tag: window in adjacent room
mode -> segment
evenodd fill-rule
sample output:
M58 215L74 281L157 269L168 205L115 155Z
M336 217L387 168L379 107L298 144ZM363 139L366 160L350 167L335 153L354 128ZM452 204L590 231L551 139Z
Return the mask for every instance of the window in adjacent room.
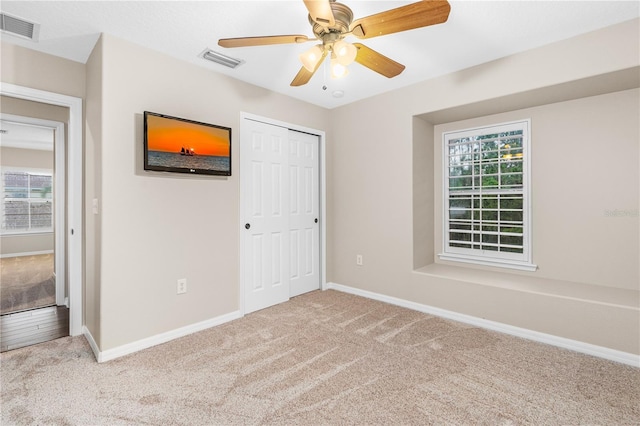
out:
M0 219L0 230L1 234L48 232L53 232L53 211L52 194L53 184L52 173L48 171L41 171L15 170L2 170L1 178L2 201Z
M444 186L443 213L444 223L443 250L440 259L528 270L537 269L531 262L530 214L529 209L530 196L529 119L484 127L443 133Z

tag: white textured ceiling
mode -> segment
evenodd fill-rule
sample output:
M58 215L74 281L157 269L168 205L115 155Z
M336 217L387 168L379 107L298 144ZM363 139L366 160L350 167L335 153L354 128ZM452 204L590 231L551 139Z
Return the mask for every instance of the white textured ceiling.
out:
M3 34L2 40L83 63L87 60L99 36L103 32L259 86L327 108L335 107L391 90L635 18L640 17L640 4L637 0L623 1L482 1L452 1L449 21L443 24L366 40L364 44L405 65L407 70L395 78L388 79L356 63L350 65L350 75L340 80L331 80L322 66L306 86L290 88L289 84L300 68L297 56L313 43L225 49L217 45L217 39L247 36L298 34L313 36L303 1L3 1L0 6L3 12L41 24L39 41L35 43ZM411 1L343 0L353 11L356 19L411 3ZM207 47L244 61L242 65L233 70L197 57ZM343 98L332 97L333 91L344 91ZM355 37L348 37L346 41L355 41Z

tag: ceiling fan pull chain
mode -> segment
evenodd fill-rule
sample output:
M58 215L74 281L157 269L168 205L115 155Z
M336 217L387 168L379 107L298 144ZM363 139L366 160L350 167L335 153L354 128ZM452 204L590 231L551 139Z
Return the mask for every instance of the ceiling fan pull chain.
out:
M326 64L327 64L327 60L325 59L322 66L323 66L323 83L322 88L323 90L327 90L327 78L328 68Z

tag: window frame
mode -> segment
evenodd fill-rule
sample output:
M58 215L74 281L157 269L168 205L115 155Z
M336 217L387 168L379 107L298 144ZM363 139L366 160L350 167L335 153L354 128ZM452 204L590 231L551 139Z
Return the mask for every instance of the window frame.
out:
M12 166L8 167L2 167L0 171L0 196L2 205L0 205L0 235L5 236L48 234L54 232L55 210L54 202L55 180L54 171L51 169L43 169L27 167L19 167ZM47 202L51 203L51 227L32 228L30 220L28 229L3 229L2 226L4 219L5 210L4 203L9 200L22 201L27 201L29 204L29 211L31 211L31 204L34 202ZM5 198L5 173L24 173L30 175L50 176L51 180L51 197L41 200L33 197L17 198Z
M519 120L443 132L442 138L442 252L438 255L440 260L466 263L529 271L534 271L538 268L532 261L532 251L531 190L531 119L526 119ZM450 184L449 141L457 139L507 132L510 131L522 131L522 189L504 189L496 188L494 192L497 198L512 194L522 195L522 253L512 253L495 250L455 247L450 244ZM469 190L471 202L476 199L481 203L483 186ZM485 235L482 230L476 233L471 229L471 235ZM481 177L483 174L478 175L472 174L472 178ZM479 204L478 210L482 211L483 207ZM472 203L471 210L476 210ZM476 165L472 161L472 167ZM504 235L500 230L500 235Z

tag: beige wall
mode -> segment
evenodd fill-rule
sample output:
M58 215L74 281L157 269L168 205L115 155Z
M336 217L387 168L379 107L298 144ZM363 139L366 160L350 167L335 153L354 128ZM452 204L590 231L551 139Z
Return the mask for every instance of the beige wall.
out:
M83 98L85 93L85 65L80 63L28 49L23 47L2 42L0 55L0 74L3 82L36 89L62 94Z
M60 122L67 124L69 118L69 109L65 107L10 97L2 95L0 98L0 110L2 113L42 119Z
M102 143L102 109L103 93L102 89L103 71L103 62L102 39L101 37L94 48L86 64L87 78L85 108L84 181L85 266L84 277L84 324L98 344L101 340L101 294L100 290L101 262L101 230L100 215L93 214L93 199L102 200L101 184L102 180L101 149Z
M31 254L52 253L54 249L54 242L53 233L44 233L40 234L31 234L9 235L2 236L0 239L0 257L16 257Z
M53 170L53 151L15 148L11 147L0 147L0 164L4 167L22 167L36 169Z
M329 142L330 260L329 281L442 309L636 354L640 353L640 320L638 266L638 215L615 219L604 215L606 209L625 209L638 212L638 90L638 70L640 56L638 19L546 46L332 110L332 137ZM533 273L517 273L489 268L453 266L432 262L441 249L440 176L441 170L439 152L431 149L441 143L441 129L522 116L532 115L534 241L534 260L541 268ZM554 184L560 160L554 151L569 155L579 149L580 156L566 182L577 184L575 173L583 173L583 180L599 197L595 201L585 185L574 191L574 196L564 195L569 188ZM626 158L617 160L615 152L600 152L603 143L623 146ZM628 182L624 188L610 188L611 180ZM364 255L364 266L355 266L356 254ZM519 112L515 110L534 106L541 108ZM586 244L589 236L600 246ZM459 123L445 123L480 117ZM553 203L561 207L554 213Z
M97 55L102 57L90 60L87 124L94 146L86 168L88 186L93 178L95 191L87 190L87 198L98 197L101 207L100 214L95 219L100 238L95 267L100 269L94 285L99 286L99 302L88 300L87 310L99 308L99 346L103 351L145 338L227 314L239 310L239 188L238 155L240 111L247 112L321 130L327 129L329 114L327 110L262 89L140 47L104 34ZM232 149L233 177L209 177L147 172L142 169L142 115L145 110L231 127L233 131ZM187 277L188 293L176 296L176 280ZM95 246L96 234L87 233L87 247ZM97 103L96 110L88 111L91 103Z

